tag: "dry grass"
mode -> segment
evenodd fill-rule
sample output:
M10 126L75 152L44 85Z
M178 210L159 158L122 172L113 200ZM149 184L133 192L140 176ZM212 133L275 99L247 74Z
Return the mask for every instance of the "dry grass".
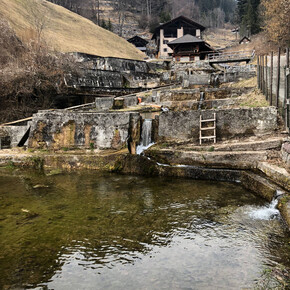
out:
M237 88L243 88L247 87L249 88L254 87L252 88L257 87L257 77L253 77L248 79L243 79L237 82L229 83L231 84L227 84L223 85L226 87Z
M92 22L62 7L43 0L0 0L0 16L7 20L20 38L24 38L28 31L32 29L36 29L35 18L42 19L44 23L43 36L44 40L52 49L63 52L81 52L103 56L108 56L143 60L145 55L139 51L136 47L129 43L124 39L96 25Z
M265 107L269 106L269 104L265 98L265 96L257 89L245 95L242 96L247 98L244 100L238 105L241 107L252 107L250 108L259 107Z
M206 30L206 32L204 36L205 41L209 43L212 47L217 49L226 47L231 46L236 44L238 40L236 40L236 35L230 31L232 30L230 29L221 29L215 28L217 29L210 29Z
M241 44L237 43L231 47L226 49L227 52L234 51L250 51L255 50L256 54L266 54L272 51L272 50L276 51L277 50L277 46L267 40L267 38L264 32L260 33L251 37L251 42L246 44Z
M238 105L240 107L265 107L269 106L269 105L265 97L257 87L257 77L252 77L254 78L244 79L240 81L228 84L226 84L221 87L241 88L253 88L249 93L245 94L242 95L243 99L241 101Z

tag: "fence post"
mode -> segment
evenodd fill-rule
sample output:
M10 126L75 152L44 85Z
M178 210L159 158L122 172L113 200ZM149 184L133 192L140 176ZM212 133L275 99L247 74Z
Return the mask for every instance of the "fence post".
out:
M260 58L261 64L261 90L264 95L264 57L262 54Z
M273 95L273 51L271 51L270 70L270 104L272 107L273 101L272 103Z
M286 58L285 77L285 120L286 130L289 134L290 130L290 111L289 109L290 105L290 98L289 93L290 87L289 89L290 79L289 81L290 76L289 59L289 48L287 48L286 51Z
M277 79L276 96L276 106L278 109L279 105L279 97L280 81L280 62L281 50L279 46L278 50L277 65Z
M268 62L267 61L267 54L265 57L265 90L266 100L268 100L268 75L267 70L268 72L267 66Z
M258 54L257 56L257 84L259 90L260 88L260 58Z

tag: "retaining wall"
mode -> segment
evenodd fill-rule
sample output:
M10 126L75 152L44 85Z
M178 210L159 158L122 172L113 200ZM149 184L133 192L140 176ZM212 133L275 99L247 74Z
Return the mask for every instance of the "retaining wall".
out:
M5 126L0 128L0 138L3 139L2 143L5 145L4 148L7 147L13 148L17 146L29 128L30 127L30 123L29 121L27 125L17 126ZM8 144L4 144L6 142L3 142L5 139L9 141ZM27 143L23 144L26 145Z
M162 112L159 117L159 137L163 139L169 139L190 140L198 142L199 138L200 120L200 113L203 119L210 119L213 117L213 113L216 113L217 125L216 130L218 140L227 139L235 137L242 137L254 135L258 135L260 136L272 133L273 131L277 129L277 109L274 107L263 107L259 108L252 108L246 109L242 108L234 109L214 110L191 111L176 111Z
M281 153L282 157L282 159L285 163L288 170L290 170L290 141L286 142L282 145Z
M137 131L140 126L140 117L139 113L98 113L76 112L62 111L40 111L34 115L32 120L28 146L32 148L44 148L55 149L79 147L105 149L118 149L127 146L127 141L133 130ZM137 139L140 134L135 134Z
M114 100L116 98L113 96L109 97L99 97L95 98L96 109L99 111L107 111L111 109L112 109ZM137 104L137 96L135 95L126 95L128 96L123 96L124 102L125 107L136 106Z

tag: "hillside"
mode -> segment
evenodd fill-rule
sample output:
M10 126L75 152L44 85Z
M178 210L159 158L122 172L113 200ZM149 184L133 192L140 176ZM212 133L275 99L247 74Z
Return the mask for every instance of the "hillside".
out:
M7 20L20 38L26 38L28 32L32 30L42 29L41 34L46 42L51 48L61 52L73 52L77 51L102 56L108 56L143 60L144 55L132 45L125 40L110 32L96 25L91 21L76 14L62 7L43 0L0 0L0 17Z

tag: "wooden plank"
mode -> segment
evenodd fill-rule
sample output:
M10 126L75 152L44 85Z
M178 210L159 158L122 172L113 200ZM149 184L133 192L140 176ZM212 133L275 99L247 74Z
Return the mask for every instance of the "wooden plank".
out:
M205 137L201 137L201 139L212 139L217 137L215 136L203 136Z
M285 121L286 129L289 134L290 130L290 119L289 104L288 104L290 97L289 95L290 91L290 83L289 66L289 47L287 47L286 50L286 60L285 79Z
M201 140L202 134L200 129L200 135L199 133L200 137L200 146L202 143L202 138ZM202 118L201 113L200 116L200 127L201 129Z
M201 122L212 122L216 120L214 119L209 119L205 120L201 120Z
M203 128L201 128L199 129L203 131L206 130L212 130L216 128L214 127L207 127Z
M28 118L18 120L7 123L1 124L0 126L6 126L15 124L23 122L32 120L32 117L28 117Z
M216 113L214 113L214 120L215 118L214 125L214 134L215 138L214 139L214 143L216 143Z

